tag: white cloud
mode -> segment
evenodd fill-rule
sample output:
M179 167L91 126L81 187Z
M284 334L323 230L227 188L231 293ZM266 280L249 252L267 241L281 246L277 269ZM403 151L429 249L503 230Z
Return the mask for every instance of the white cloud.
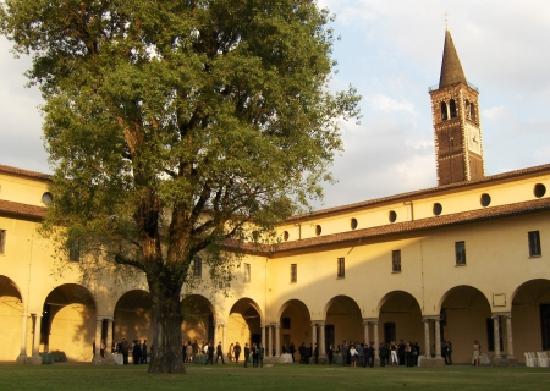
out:
M402 112L407 113L413 115L417 115L414 105L410 102L405 100L400 100L392 98L383 94L375 94L367 97L367 107L386 113L398 112Z
M507 109L503 106L495 106L482 110L482 114L483 118L491 120L494 120L502 118L507 112Z

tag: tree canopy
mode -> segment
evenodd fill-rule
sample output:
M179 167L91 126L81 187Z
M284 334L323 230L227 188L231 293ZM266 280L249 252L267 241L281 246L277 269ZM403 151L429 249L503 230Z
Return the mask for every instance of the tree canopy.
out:
M354 89L333 93L327 87L333 64L331 53L333 38L329 14L311 0L193 0L181 1L125 0L6 0L0 12L0 31L13 41L16 52L32 54L33 66L27 73L31 84L39 86L45 100L44 138L55 172L52 188L54 199L47 221L66 226L70 234L105 244L119 243L115 261L137 267L146 273L153 300L156 350L150 370L171 373L182 369L176 352L161 346L178 341L168 338L162 343L160 334L181 320L161 301L177 300L193 257L201 251L216 250L225 238L243 238L246 223L268 228L321 192L320 183L329 177L328 168L341 143L338 119L356 116L358 97ZM173 316L173 324L165 320Z

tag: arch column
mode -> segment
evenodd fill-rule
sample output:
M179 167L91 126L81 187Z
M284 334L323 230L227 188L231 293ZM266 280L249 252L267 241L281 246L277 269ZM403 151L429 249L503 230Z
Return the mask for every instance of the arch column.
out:
M425 318L423 319L424 323L424 357L426 358L430 358L431 356L430 335L430 320L429 318Z
M107 332L105 344L105 349L107 353L111 353L113 349L113 324L114 322L112 318L106 318L107 324Z
M261 344L265 351L266 347L266 327L263 323L261 326L262 336L262 340Z
M512 315L513 314L509 313L505 315L506 321L506 329L507 349L507 353L506 351L507 358L514 358L513 342L512 327Z
M102 317L98 316L96 320L96 325L94 343L94 348L93 363L98 363L102 362L100 353L101 345L101 333L102 329L103 319Z
M370 324L368 319L364 319L363 321L364 333L364 341L365 345L368 345L370 342L370 336L369 334Z
M280 334L280 323L276 323L275 326L275 345L276 343L275 349L276 357L280 357L281 353Z
M434 323L435 343L435 358L441 358L441 346L440 319L441 318L437 317L434 319Z
M34 327L33 328L33 345L32 354L33 358L39 358L39 348L40 344L41 328L42 318L41 314L32 314Z
M268 328L268 348L269 354L270 356L274 356L273 343L273 333L274 325L269 325Z
M27 358L27 330L28 316L27 312L23 311L22 315L21 332L21 348L19 356L17 358L17 362L20 363L25 363Z
M368 338L368 329L370 324L372 324L373 328L374 345L373 348L374 348L375 360L379 360L379 343L380 345L379 338L379 319L377 318L370 318L372 319L367 319L366 322L367 323L365 327ZM370 341L367 342L370 344Z
M492 314L492 316L494 327L494 351L495 359L499 359L501 357L500 340L500 315L498 314Z
M319 355L321 356L325 356L326 352L325 341L325 324L324 320L320 320L322 321L318 321L319 329Z
M316 321L312 321L312 346L314 347L317 342L317 323Z

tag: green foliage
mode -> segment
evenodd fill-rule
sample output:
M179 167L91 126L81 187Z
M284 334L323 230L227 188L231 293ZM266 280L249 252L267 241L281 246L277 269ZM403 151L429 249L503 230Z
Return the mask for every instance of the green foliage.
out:
M327 170L335 152L341 148L338 119L357 116L358 95L353 89L333 94L326 87L333 63L331 59L332 32L327 26L330 17L311 0L209 0L165 1L138 0L6 0L0 15L0 31L13 41L16 52L32 54L34 64L27 74L31 82L40 88L45 99L45 140L55 172L52 188L55 198L47 223L67 226L80 237L125 251L118 259L152 273L151 263L167 265L183 279L193 255L229 237L240 236L242 225L251 222L266 229L321 193L320 182L329 178Z

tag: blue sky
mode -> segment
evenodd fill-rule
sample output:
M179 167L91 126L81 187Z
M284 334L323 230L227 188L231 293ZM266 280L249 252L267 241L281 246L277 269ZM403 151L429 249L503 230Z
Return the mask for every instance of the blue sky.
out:
M444 37L445 13L468 81L479 87L482 127L483 131L486 175L550 162L550 2L543 0L464 0L458 1L414 0L319 0L320 6L329 8L337 17L333 26L341 39L335 43L334 56L339 65L330 86L335 89L344 88L351 84L363 95L361 124L342 123L342 132L345 151L336 158L332 171L338 182L334 185L327 185L325 199L315 207L329 207L436 185L433 131L428 88L438 82ZM43 148L41 132L40 98L37 90L24 88L26 81L22 74L29 65L29 59L12 59L9 43L2 38L0 42L0 108L1 128L0 163L48 172L47 156Z

